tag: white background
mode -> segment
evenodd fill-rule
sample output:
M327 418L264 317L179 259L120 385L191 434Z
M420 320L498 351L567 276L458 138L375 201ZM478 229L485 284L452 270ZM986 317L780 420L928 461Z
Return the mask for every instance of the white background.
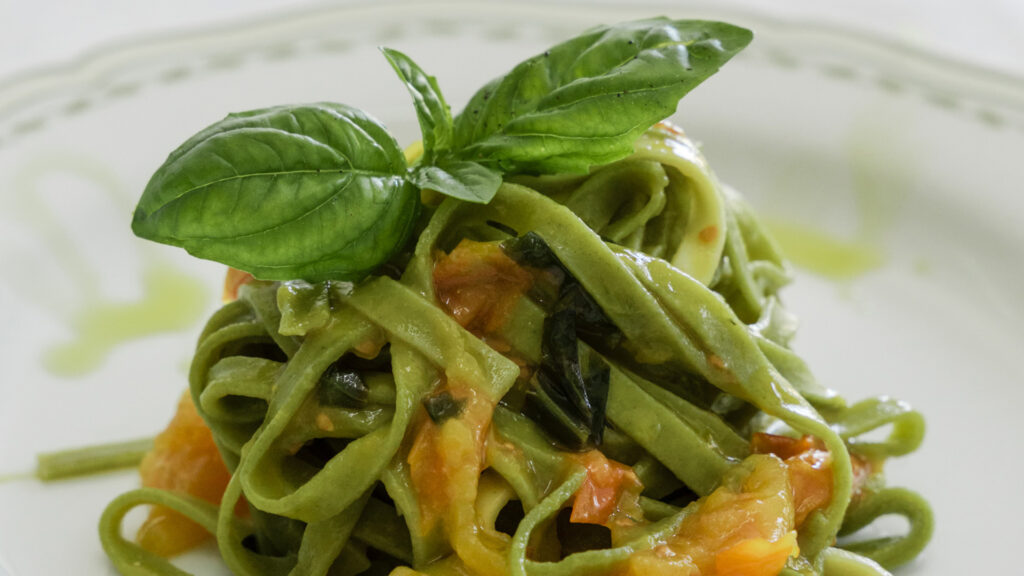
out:
M68 63L99 47L198 26L223 25L239 19L270 18L283 11L314 8L325 3L293 0L0 0L0 83L5 83L35 68ZM954 58L1024 77L1024 0L717 0L715 7L738 7L774 15L784 19L835 23L872 33ZM674 8L686 5L680 1Z

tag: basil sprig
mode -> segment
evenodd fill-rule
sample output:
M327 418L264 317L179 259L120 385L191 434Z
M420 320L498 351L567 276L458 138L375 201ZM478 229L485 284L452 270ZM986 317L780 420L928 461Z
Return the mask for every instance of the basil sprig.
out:
M749 43L751 32L725 23L658 18L595 28L524 62L478 91L464 111L454 120L436 81L400 51L381 49L412 96L423 139L424 155L410 167L397 143L382 124L361 111L339 104L323 103L269 108L231 115L196 134L173 152L149 181L135 211L131 227L137 236L187 249L192 255L221 262L268 280L360 280L393 257L406 244L420 209L418 189L429 189L469 202L488 203L506 175L523 172L541 174L577 172L627 156L639 134L674 112L679 99Z
M475 162L453 158L451 150L454 128L452 116L434 77L428 75L406 55L395 50L382 47L382 51L405 84L412 97L421 129L424 152L422 161L410 171L410 181L420 188L435 190L450 196L471 202L488 203L496 192L502 181L501 173Z
M751 31L728 24L708 21L675 21L659 18L594 28L519 64L511 72L491 81L474 95L455 122L455 146L460 157L500 168L504 173L527 172L547 174L586 171L590 166L613 162L631 154L634 141L651 126L674 113L680 98L715 72L753 39Z

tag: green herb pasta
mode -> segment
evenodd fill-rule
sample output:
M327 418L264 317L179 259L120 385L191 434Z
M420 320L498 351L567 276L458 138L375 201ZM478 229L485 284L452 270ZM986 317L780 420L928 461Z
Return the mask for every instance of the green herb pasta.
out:
M214 535L223 561L238 576L384 574L560 576L579 575L880 575L920 554L931 534L929 505L911 490L885 486L883 462L913 452L923 439L924 419L904 403L884 396L851 403L819 383L789 345L795 325L777 295L790 278L786 263L751 209L737 193L721 185L694 143L663 120L681 96L749 42L749 32L720 23L656 19L598 28L553 48L484 87L453 120L435 82L400 52L385 52L413 95L424 138L419 156L402 164L391 139L360 112L330 104L230 116L183 145L152 180L135 215L136 232L256 274L206 323L191 364L189 394L231 476L218 506L184 493L144 488L116 497L99 522L103 546L121 574L185 574L171 562L122 536L122 519L134 506L157 505L180 513ZM242 149L220 156L236 174L227 180L198 156L256 140L265 149L318 142L316 151L287 148L262 168ZM286 196L303 205L303 216L283 223L261 212L206 215L196 207L279 205ZM906 534L847 544L840 538L892 513L910 521ZM365 149L344 138L346 125L377 144ZM228 231L202 246L205 225ZM598 104L611 127L586 121ZM331 215L345 214L341 248ZM888 438L871 433L891 425ZM288 236L305 226L309 236Z

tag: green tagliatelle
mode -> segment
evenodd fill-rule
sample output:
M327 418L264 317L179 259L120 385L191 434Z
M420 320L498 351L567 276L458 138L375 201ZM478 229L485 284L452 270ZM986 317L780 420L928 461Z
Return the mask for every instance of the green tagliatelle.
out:
M646 557L651 574L673 574L664 557L713 495L743 489L762 467L782 463L776 456L752 455L753 435L813 436L830 458L830 497L797 528L799 553L786 560L782 575L876 576L917 556L929 539L933 520L927 502L907 489L886 487L880 470L885 459L911 452L922 442L923 418L903 403L883 396L851 404L815 381L807 367L788 347L795 323L779 303L778 290L790 279L785 262L748 205L737 194L720 186L693 142L661 124L640 137L632 156L581 175L507 178L488 205L449 199L425 211L416 243L391 262L396 273L359 282L252 282L211 318L200 338L190 373L191 397L213 435L232 477L219 508L191 497L147 488L123 494L109 505L99 525L103 546L122 575L185 574L168 560L147 552L121 535L121 520L132 507L154 503L181 512L214 534L223 560L239 576L405 573L400 565L428 574L601 575L636 573L635 560ZM564 286L578 286L607 328L602 334L576 332L570 336L591 420L580 420L567 398L538 385L534 377L555 353L545 338L561 306L529 290L516 301L487 339L462 327L437 289L436 266L466 239L478 246L499 245L523 267L554 274ZM610 539L564 519L591 473L582 456L595 449L635 473L642 491L625 527L612 526ZM447 487L440 513L416 468L421 438L434 438ZM908 519L906 534L846 544L836 540L890 513ZM512 249L527 235L546 251L532 261ZM243 519L233 512L243 495L251 513ZM576 446L559 434L582 430ZM868 434L888 426L892 429L884 440ZM330 388L336 376L353 387Z

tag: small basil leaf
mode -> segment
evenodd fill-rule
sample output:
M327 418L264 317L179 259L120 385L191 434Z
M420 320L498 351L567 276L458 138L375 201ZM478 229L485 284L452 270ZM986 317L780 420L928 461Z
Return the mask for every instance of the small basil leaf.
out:
M607 363L591 350L587 349L585 368L585 384L590 402L591 416L591 428L590 441L599 446L603 441L603 434L606 423L606 414L608 397L610 386L610 368Z
M469 202L487 204L495 195L502 182L502 177L497 171L474 162L442 159L434 165L422 165L414 167L409 174L410 181L421 189L428 189Z
M547 243L535 232L531 231L519 237L508 239L502 243L502 248L508 256L520 265L544 268L551 266L561 266L561 264Z
M436 156L442 154L450 148L453 134L453 122L450 110L443 97L435 77L427 75L413 60L401 52L381 46L380 49L401 79L412 97L422 134L424 150L424 163L431 163Z
M323 405L359 409L363 408L367 405L369 396L369 389L364 380L358 371L342 366L338 361L328 367L318 380L318 401Z
M543 368L533 374L526 390L523 408L523 413L537 424L554 440L570 450L581 450L585 448L591 435L589 425L585 423L572 404L565 396L555 378Z
M591 403L579 356L579 346L576 332L575 315L573 310L567 308L558 310L545 320L543 328L543 363L550 368L560 384L562 393L573 405L582 422L588 427L592 425L591 413Z
M429 416L434 423L439 425L444 423L448 419L459 416L464 410L466 402L465 399L457 399L452 396L450 392L444 391L431 396L424 398L422 402Z
M574 313L576 330L582 340L595 345L600 344L603 349L608 350L614 349L621 341L623 336L620 330L608 317L600 307L579 283L573 280L562 284L558 307L570 309Z
M612 162L628 155L637 137L652 125L674 113L680 98L715 72L752 39L751 31L728 24L708 21L676 21L660 18L594 28L516 66L511 72L492 81L474 95L462 113L455 120L454 151L459 157L498 167L505 173L548 173L585 172L590 166Z
M221 262L265 279L358 280L388 260L405 243L419 210L418 192L405 178L406 163L400 146L379 122L356 109L336 104L313 104L288 107L277 107L230 115L195 135L174 151L151 178L135 211L131 227L137 236L184 248L195 256Z

